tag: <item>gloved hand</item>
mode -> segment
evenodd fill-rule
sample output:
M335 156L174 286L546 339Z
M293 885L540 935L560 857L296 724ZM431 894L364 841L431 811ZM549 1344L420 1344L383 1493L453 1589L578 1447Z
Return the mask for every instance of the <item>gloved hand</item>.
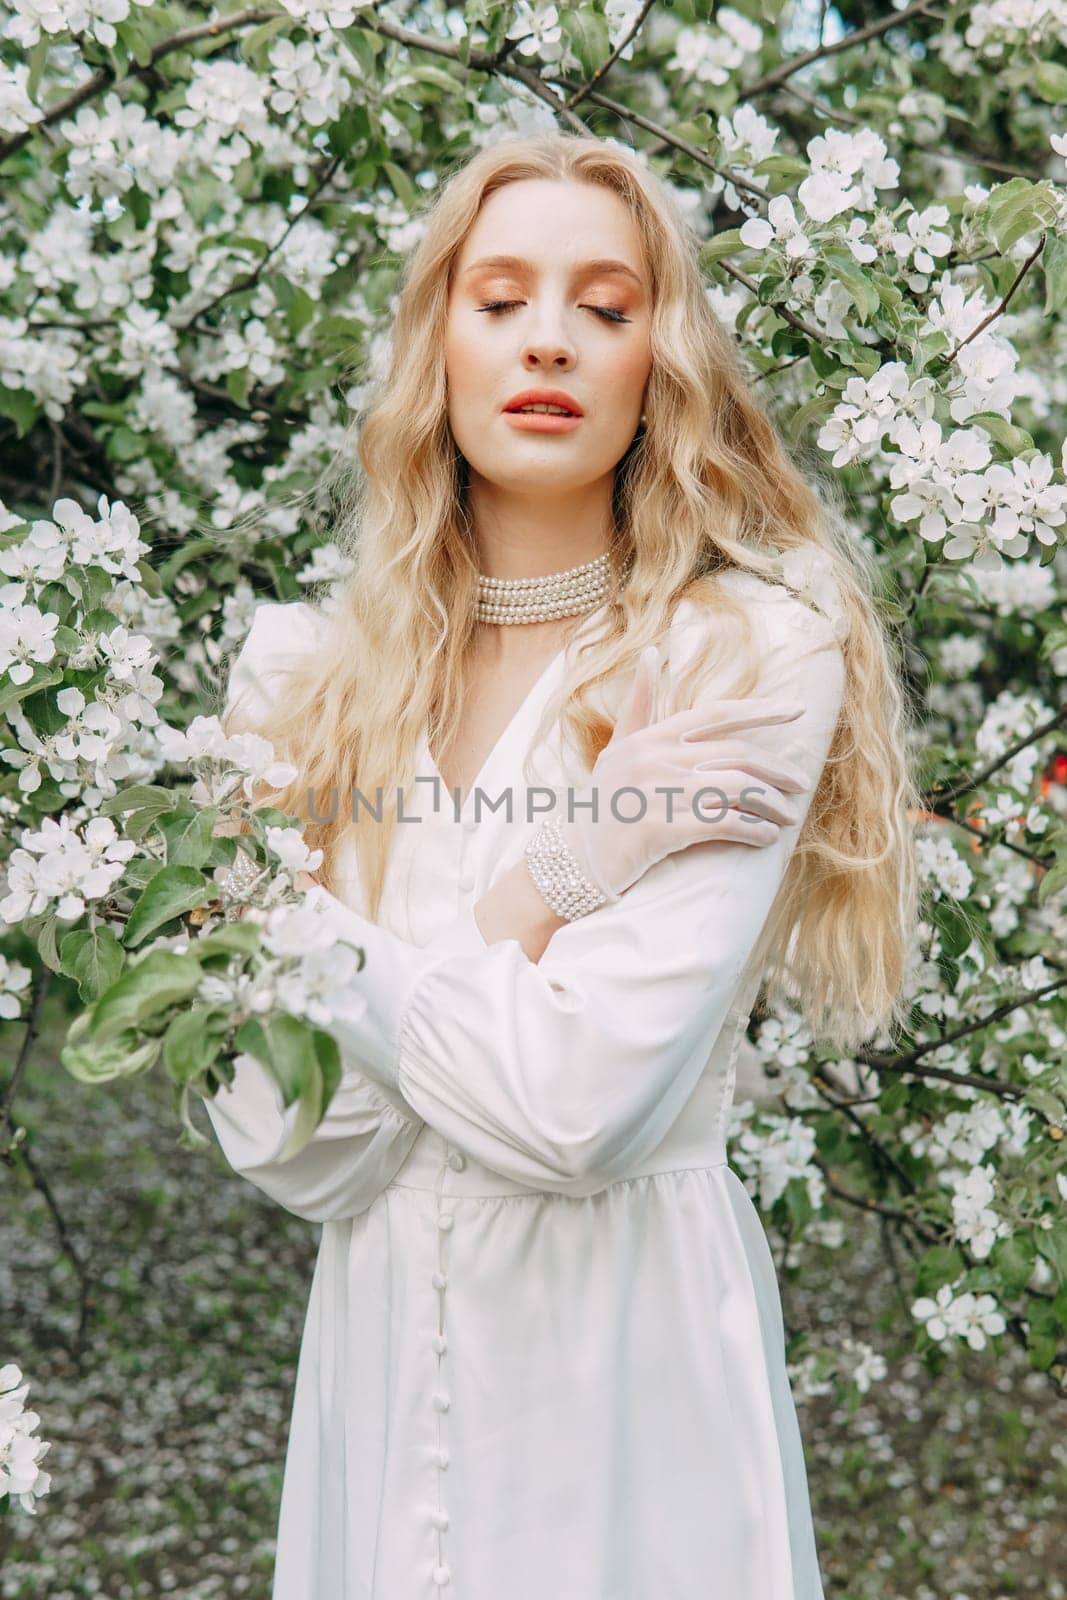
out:
M655 645L644 649L628 696L609 741L596 759L588 785L575 795L574 816L570 821L566 800L556 817L565 841L588 878L612 901L659 860L694 843L715 840L765 846L777 840L781 826L799 819L784 797L811 787L800 768L736 734L745 728L793 721L804 712L804 704L767 698L707 701L655 723L651 718L660 659ZM583 804L596 796L596 810ZM668 787L681 792L656 793Z

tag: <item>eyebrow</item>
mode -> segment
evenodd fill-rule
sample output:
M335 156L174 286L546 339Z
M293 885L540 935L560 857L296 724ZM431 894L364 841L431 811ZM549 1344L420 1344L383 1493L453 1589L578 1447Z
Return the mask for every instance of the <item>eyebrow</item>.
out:
M640 286L644 287L642 279L626 262L612 258L596 258L577 264L574 270L574 277L587 277L607 273L615 273L627 276ZM464 276L491 268L529 272L534 265L524 258L509 254L495 254L480 258L465 269Z

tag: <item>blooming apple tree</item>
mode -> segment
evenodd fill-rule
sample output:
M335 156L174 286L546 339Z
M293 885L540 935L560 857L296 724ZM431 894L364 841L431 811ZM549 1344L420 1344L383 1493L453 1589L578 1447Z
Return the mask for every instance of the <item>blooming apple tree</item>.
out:
M197 1143L188 1098L225 1079L242 1050L264 1059L302 1109L298 1139L309 1138L340 1074L327 992L359 1005L359 981L323 982L333 931L309 919L292 879L315 866L291 820L251 796L285 780L264 740L225 737L208 707L217 674L260 598L290 601L345 575L322 500L305 516L293 507L323 476L382 364L404 255L419 237L421 200L469 150L514 131L567 128L627 144L673 188L698 237L709 303L737 339L757 389L792 446L844 496L853 535L881 567L880 608L902 637L909 687L924 709L923 811L912 820L926 906L907 987L913 1017L905 1040L875 1039L849 1060L815 1051L788 1005L754 1021L751 1040L777 1094L734 1107L731 1159L790 1251L842 1242L852 1209L876 1210L913 1260L911 1332L931 1362L1010 1337L1066 1388L1067 834L1065 539L1067 524L1067 43L1061 9L1008 0L885 8L635 0L396 7L345 0L285 0L233 10L121 0L4 0L0 53L0 698L7 719L0 764L0 1031L16 1040L0 1096L0 1154L20 1159L16 1098L49 982L71 1018L62 1066L91 1082L160 1065L173 1082L185 1140ZM855 1342L798 1351L797 1376L864 1387L885 1372L878 1354ZM257 870L250 917L229 921L221 878L240 848ZM834 601L817 563L792 557L782 579L832 615Z

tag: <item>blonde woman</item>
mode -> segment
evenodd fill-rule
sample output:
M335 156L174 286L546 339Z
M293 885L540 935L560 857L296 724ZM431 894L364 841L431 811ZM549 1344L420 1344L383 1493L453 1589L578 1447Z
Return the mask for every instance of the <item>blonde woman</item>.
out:
M305 841L325 854L307 897L365 954L362 1015L340 1031L345 1075L312 1142L292 1161L277 1160L295 1112L251 1059L207 1106L228 1162L269 1197L323 1226L296 1381L278 1537L274 1600L819 1600L822 1590L772 1257L751 1198L725 1159L734 1059L760 985L800 1009L818 1041L848 1047L897 1025L913 904L905 702L860 551L785 455L704 295L694 240L662 185L623 147L556 135L499 143L475 155L436 196L398 298L388 374L351 447L361 466L340 536L356 565L331 606L262 604L230 676L226 728L261 731L300 772L291 788L263 799L307 821Z

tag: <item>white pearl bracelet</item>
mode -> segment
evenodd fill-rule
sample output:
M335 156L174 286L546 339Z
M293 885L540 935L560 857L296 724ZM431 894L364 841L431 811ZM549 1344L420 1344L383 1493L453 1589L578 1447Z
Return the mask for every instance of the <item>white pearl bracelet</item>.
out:
M566 844L557 819L546 819L525 846L524 853L529 872L540 893L553 912L567 921L572 921L604 905L609 897L595 886L583 873L577 860Z

